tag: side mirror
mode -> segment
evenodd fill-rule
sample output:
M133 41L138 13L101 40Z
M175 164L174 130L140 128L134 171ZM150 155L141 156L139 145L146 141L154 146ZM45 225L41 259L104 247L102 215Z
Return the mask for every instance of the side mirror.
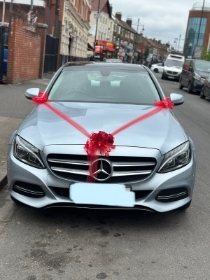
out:
M180 105L184 103L184 99L183 95L174 93L171 93L170 96L171 101L173 102L175 106Z
M37 97L40 91L40 89L38 88L29 88L31 89L27 89L25 93L25 97L28 99L32 99L33 97Z

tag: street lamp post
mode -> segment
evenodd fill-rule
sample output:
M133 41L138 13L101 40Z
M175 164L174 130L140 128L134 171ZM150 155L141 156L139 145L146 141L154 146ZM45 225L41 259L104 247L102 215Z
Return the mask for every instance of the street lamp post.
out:
M100 11L100 0L98 0L98 8L96 22L95 36L95 40L94 45L96 45L96 41L98 26L98 22Z
M77 43L77 29L75 32L75 52L74 61L76 61L77 57L76 57Z
M178 38L175 38L174 41L175 45L176 43L175 47L175 51L177 51L177 48Z

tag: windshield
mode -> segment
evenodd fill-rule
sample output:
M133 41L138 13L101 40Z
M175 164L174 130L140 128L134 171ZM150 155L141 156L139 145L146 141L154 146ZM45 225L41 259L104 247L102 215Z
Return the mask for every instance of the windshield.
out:
M165 66L170 67L176 67L181 68L182 67L184 62L183 61L179 61L170 59L167 59L165 63Z
M208 72L209 74L210 70L210 62L206 61L196 61L195 59L195 70L203 72Z
M149 104L153 105L155 101L160 101L160 96L153 82L148 74L144 72L130 72L115 70L117 71L111 71L106 68L106 72L88 70L84 71L73 70L69 70L69 68L65 68L53 85L49 95L48 100L57 101L86 102L109 103L143 104Z

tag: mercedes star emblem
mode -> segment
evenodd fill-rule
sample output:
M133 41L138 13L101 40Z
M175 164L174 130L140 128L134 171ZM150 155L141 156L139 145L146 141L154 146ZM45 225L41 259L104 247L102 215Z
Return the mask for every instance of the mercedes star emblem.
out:
M112 165L110 161L105 159L98 159L94 161L93 161L90 167L90 173L93 178L98 181L105 181L109 179L112 175L113 169Z

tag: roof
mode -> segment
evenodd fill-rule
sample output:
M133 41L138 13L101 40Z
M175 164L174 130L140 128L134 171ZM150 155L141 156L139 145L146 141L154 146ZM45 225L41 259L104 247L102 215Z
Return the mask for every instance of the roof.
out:
M109 0L97 0L93 0L91 3L91 11L98 11L98 4L99 6L99 12L100 11L102 11L105 5L107 5L108 11L110 17L111 19L111 9L110 5ZM100 1L100 6L99 3L99 1Z
M84 71L84 67L88 67L89 69L94 68L108 69L110 72L110 68L112 68L116 69L120 71L127 70L127 71L142 72L147 72L146 68L140 65L133 64L127 63L113 63L99 62L97 63L93 61L87 61L89 62L83 61L79 62L69 62L62 66L67 70L71 70L70 67L75 66L82 66L82 67Z
M114 18L114 21L123 28L127 30L132 32L133 33L138 34L136 30L129 26L125 21L121 20L122 21L118 20L115 16Z

